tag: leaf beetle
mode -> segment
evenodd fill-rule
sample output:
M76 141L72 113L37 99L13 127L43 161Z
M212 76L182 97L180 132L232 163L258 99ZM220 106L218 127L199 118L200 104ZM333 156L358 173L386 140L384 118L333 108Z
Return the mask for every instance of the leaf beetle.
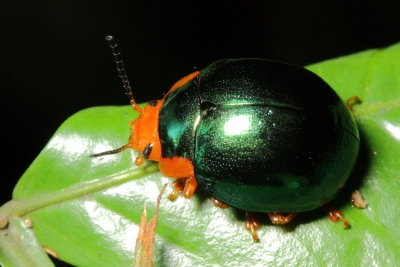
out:
M174 199L180 194L189 199L199 185L213 197L214 204L222 208L231 206L246 211L246 228L250 230L254 240L258 240L256 229L259 225L252 212L267 212L273 224L287 224L297 213L312 210L323 206L335 197L350 175L358 154L360 143L358 128L348 108L328 84L315 74L303 68L280 62L263 59L226 59L215 62L201 70L184 77L174 84L162 99L150 101L143 109L138 106L133 97L116 42L112 36L106 36L115 58L117 68L134 110L140 112L139 117L131 122L131 135L127 145L117 149L92 155L97 156L117 153L129 148L140 151L135 164L140 165L144 159L158 162L161 173L168 177L177 178L173 183L174 190L168 198ZM345 226L350 226L340 211L330 209L330 220L342 220ZM348 101L357 101L356 97Z

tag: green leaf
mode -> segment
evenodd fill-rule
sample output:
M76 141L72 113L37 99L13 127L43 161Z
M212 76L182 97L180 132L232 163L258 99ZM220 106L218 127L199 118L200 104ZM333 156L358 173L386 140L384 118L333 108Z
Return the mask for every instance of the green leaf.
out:
M353 227L345 231L340 223L334 224L327 219L323 210L301 213L287 226L275 226L268 222L266 214L257 214L262 224L258 231L261 242L254 243L248 231L244 227L244 213L231 208L223 209L215 208L206 193L200 191L190 201L181 197L172 202L163 197L160 207L155 249L155 266L257 266L330 265L334 266L393 265L400 262L400 235L398 228L400 221L397 205L400 199L400 97L400 43L384 49L372 50L315 64L308 67L327 81L344 100L357 95L363 102L354 106L354 114L360 129L362 145L359 159L348 186L332 204L341 209ZM90 159L90 154L120 147L126 143L130 134L129 121L137 115L130 107L98 107L84 110L72 116L63 124L20 180L14 191L14 201L0 208L0 221L10 214L21 215L32 220L34 231L42 244L57 252L61 259L77 266L130 266L132 259L143 205L146 201L150 212L154 211L155 200L163 184L172 181L157 173L156 165L148 164L140 168L134 167L135 151L127 151L114 155ZM349 198L352 189L359 189L370 204L365 210L352 207Z

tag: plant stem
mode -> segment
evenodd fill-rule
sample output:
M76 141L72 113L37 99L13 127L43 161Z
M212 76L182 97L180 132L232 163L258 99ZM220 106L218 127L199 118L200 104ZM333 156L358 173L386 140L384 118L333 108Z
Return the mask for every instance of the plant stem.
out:
M108 188L129 181L146 176L159 171L157 164L148 164L142 167L137 168L101 178L77 184L59 191L47 193L24 199L14 199L4 204L0 209L0 229L4 228L7 225L9 216L22 216L28 213L46 206L72 199L78 197Z
M41 245L35 236L32 229L29 229L22 218L12 217L10 220L10 226L4 230L0 230L0 265L5 266L42 267L54 267L54 265L46 254Z

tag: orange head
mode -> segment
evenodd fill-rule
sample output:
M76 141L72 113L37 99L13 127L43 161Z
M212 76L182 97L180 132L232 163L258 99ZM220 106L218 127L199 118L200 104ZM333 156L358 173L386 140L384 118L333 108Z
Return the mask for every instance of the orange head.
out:
M140 112L139 117L131 121L131 135L128 144L129 147L141 152L144 157L150 160L157 161L161 158L161 146L158 132L159 114L161 108L164 100L155 100L149 102Z
M131 106L135 111L140 113L139 117L131 121L131 135L127 144L119 148L91 155L92 157L96 157L106 155L118 153L126 149L131 148L140 152L141 153L136 160L136 164L138 165L142 164L144 158L154 161L159 161L161 158L161 145L158 131L159 119L159 113L162 106L167 95L187 82L199 76L200 72L198 71L184 77L174 84L170 90L165 94L163 99L160 100L150 101L142 110L136 102L133 97L132 91L129 83L123 63L120 52L114 38L111 36L107 36L106 39L113 53L118 73L122 80L123 86L126 91L127 96L129 97Z

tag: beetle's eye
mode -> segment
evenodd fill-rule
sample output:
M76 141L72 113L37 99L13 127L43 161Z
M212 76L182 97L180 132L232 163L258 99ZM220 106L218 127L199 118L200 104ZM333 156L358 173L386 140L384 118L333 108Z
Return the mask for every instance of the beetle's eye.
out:
M157 100L153 100L149 102L149 105L153 107L157 106Z
M153 144L154 143L151 143L147 145L143 151L142 154L144 158L148 159L148 157L149 157L152 150Z

